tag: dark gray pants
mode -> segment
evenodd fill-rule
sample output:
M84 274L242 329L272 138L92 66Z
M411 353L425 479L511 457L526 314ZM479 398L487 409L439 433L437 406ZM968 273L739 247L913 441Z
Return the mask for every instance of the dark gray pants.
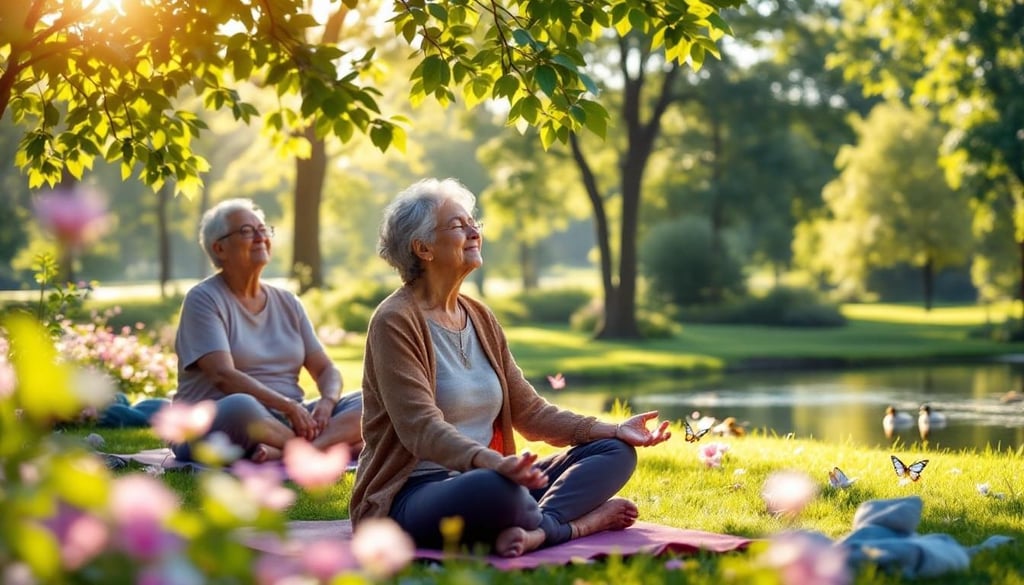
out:
M250 436L249 429L251 424L270 417L276 418L287 426L291 426L288 421L280 412L269 410L251 395L242 393L235 393L216 401L216 413L207 435L216 432L223 432L236 445L242 448L247 458L259 444ZM351 392L343 395L332 411L332 418L350 410L362 408L362 392ZM191 443L169 445L177 459L183 461L193 461ZM312 400L303 404L311 413L319 400Z
M492 470L478 469L463 473L439 472L410 478L394 500L389 514L415 541L418 547L440 549L444 544L439 525L442 519L457 516L463 519L462 545L491 547L499 533L513 525L528 530L542 528L546 537L544 547L568 541L571 535L570 522L597 508L620 490L635 471L637 458L635 448L617 439L601 439L542 459L535 465L547 474L549 482L546 487L530 491Z

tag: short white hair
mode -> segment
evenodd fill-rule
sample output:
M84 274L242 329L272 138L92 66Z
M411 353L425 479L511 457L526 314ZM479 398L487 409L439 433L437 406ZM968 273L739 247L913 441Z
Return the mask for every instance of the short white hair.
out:
M213 251L212 244L228 232L228 217L232 214L239 211L250 211L257 215L261 223L265 223L265 213L249 198L234 198L224 200L207 210L202 216L199 227L199 244L217 269L221 268L222 264Z

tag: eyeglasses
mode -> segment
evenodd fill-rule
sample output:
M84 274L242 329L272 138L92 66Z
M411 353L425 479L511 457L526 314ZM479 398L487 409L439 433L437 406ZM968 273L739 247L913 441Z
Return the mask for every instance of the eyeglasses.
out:
M275 234L275 228L272 226L266 226L266 225L258 227L248 224L244 224L239 228L224 235L217 239L217 242L236 234L240 235L244 239L254 239L258 232L262 238L267 239L273 238Z
M461 230L467 234L474 230L480 233L483 229L483 222L479 222L475 220L471 219L467 221L459 220L460 222L446 227L439 227L435 229L438 231L448 231Z

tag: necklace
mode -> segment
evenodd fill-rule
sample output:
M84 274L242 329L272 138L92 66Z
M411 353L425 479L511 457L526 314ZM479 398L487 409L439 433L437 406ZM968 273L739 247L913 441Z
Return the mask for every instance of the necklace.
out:
M468 337L470 333L468 314L465 320L465 326L458 330L451 329L435 321L436 328L442 331L446 337L450 340L450 344L453 348L457 348L460 360L465 368L471 368L471 361L469 357L469 341Z

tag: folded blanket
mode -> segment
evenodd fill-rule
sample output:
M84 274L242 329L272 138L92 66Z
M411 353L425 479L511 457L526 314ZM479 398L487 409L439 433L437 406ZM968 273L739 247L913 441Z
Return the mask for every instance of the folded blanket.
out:
M950 535L941 533L920 535L916 531L920 522L923 505L921 498L916 496L895 499L866 501L860 505L854 517L852 531L833 543L847 550L849 564L855 568L865 563L873 563L890 572L899 572L908 578L923 578L939 576L968 569L971 559L978 551L1012 542L1013 538L1006 536L992 536L979 545L968 547L962 546ZM808 532L813 538L828 539L820 533Z

